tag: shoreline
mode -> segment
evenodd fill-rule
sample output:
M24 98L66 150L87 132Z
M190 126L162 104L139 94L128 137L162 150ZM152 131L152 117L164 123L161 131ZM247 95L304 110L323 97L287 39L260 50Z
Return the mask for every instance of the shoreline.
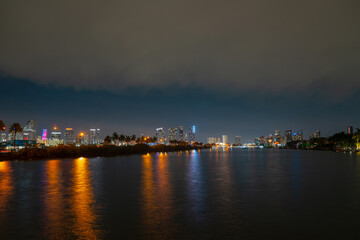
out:
M63 145L54 147L42 148L32 148L22 149L16 152L0 153L0 161L14 161L21 160L26 161L39 160L43 160L53 158L63 159L68 158L76 158L83 157L87 158L96 157L108 157L123 156L137 154L141 154L163 152L172 152L203 149L207 149L210 147L200 146L181 145L175 146L159 145L151 146L144 144L137 144L130 146L124 146L104 145L99 147L95 145L81 146L77 147L73 145Z

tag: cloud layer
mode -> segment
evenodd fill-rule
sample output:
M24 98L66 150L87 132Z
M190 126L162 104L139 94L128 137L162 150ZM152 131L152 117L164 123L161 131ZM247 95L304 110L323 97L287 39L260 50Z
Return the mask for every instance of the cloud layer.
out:
M358 12L360 5L358 1L342 1L320 0L306 1L252 0L240 1L182 0L167 0L141 1L137 0L111 1L84 0L54 1L21 1L5 0L0 3L0 70L9 75L26 78L41 84L52 84L83 89L103 89L113 91L121 91L129 87L162 88L173 86L199 86L214 90L222 90L237 92L255 89L269 92L299 91L314 88L327 91L346 91L360 88L360 33L359 29L360 19Z

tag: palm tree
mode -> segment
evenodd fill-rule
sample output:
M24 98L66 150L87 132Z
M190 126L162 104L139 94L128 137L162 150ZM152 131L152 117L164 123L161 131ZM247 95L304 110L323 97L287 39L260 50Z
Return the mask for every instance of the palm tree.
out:
M133 134L131 137L131 141L135 141L136 139L136 135Z
M106 136L104 140L105 145L106 144L110 144L111 142L111 137L110 136Z
M115 132L112 134L112 139L114 140L115 146L117 142L117 141L119 138L119 136L117 132Z
M13 133L14 145L14 149L15 151L16 143L16 133L21 133L23 130L20 124L18 123L13 123L9 128L9 133Z
M127 144L131 141L131 137L126 135L125 137L125 141Z
M123 134L122 133L119 137L120 142L122 142L123 143L126 139L125 135Z

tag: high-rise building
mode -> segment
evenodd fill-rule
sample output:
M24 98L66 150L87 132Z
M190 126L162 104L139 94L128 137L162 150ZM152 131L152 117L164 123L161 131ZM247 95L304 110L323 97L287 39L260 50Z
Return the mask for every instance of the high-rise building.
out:
M309 138L311 139L316 138L320 138L320 130L318 130L310 134Z
M189 137L188 135L189 139L189 142L195 142L195 137L196 127L195 126L191 126L193 127L189 129Z
M95 140L96 140L96 144L100 144L101 142L100 129L96 129Z
M228 136L226 135L222 135L222 143L224 144L228 144Z
M75 142L74 136L74 132L73 128L65 128L64 137L64 143L67 144L74 144Z
M47 140L47 129L43 129L42 132L41 140L42 139L43 140Z
M7 137L6 133L2 132L4 133L0 133L0 142L3 142L7 141Z
M157 128L156 131L156 135L157 143L159 143L164 144L166 140L165 136L165 132L164 132L163 128Z
M58 128L56 124L55 124L52 130L51 135L51 139L54 140L61 140L61 132L59 128Z
M286 140L287 142L291 142L292 140L292 130L286 130L285 133Z
M185 141L184 131L183 126L179 126L179 141Z
M177 128L170 128L168 129L169 135L169 141L175 141L177 137Z
M208 137L207 139L207 143L210 144L216 144L217 142L217 138L213 137Z
M241 136L236 136L235 139L235 144L240 145L241 145Z
M280 136L281 131L279 130L275 130L275 136Z
M92 145L96 144L96 129L90 129L89 136L89 142L88 144Z
M304 131L300 130L297 132L293 133L293 139L291 140L298 141L303 141L303 132Z
M36 140L36 122L33 120L29 120L25 126L23 128L23 139L26 140Z
M352 135L353 133L353 126L348 126L347 129L347 134Z

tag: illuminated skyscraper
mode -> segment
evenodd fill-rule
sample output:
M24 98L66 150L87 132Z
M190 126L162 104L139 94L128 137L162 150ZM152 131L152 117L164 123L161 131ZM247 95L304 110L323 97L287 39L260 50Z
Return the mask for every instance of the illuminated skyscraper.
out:
M193 127L189 129L189 134L188 139L189 137L189 142L195 142L195 137L196 127L195 126L191 126Z
M347 129L347 134L352 135L353 133L353 126L348 126Z
M235 139L235 144L240 145L241 143L241 136L236 136Z
M286 130L285 133L286 140L287 142L291 142L292 140L292 130Z
M100 130L101 129L96 129L96 133L95 137L96 141L96 144L100 144L101 143Z
M7 141L7 137L6 133L0 133L0 142L4 142Z
M156 135L157 143L159 143L164 144L166 140L165 136L165 132L164 132L163 128L157 128L156 131Z
M169 135L169 141L175 141L177 137L177 128L170 128L168 129Z
M207 143L210 144L216 144L217 143L217 139L214 137L208 137L207 139Z
M179 126L179 141L185 141L184 131L183 126Z
M228 136L226 135L222 135L222 143L224 144L228 144Z
M89 144L91 145L96 144L96 129L90 129L89 136Z
M55 125L57 124L55 124L52 130L51 135L51 139L54 140L61 140L61 132L57 126Z
M43 140L47 140L47 129L43 129L42 131L42 135L41 139Z
M73 128L66 128L64 134L64 143L67 144L73 144L75 143L74 134Z
M23 130L23 134L24 140L36 140L36 122L33 120L29 120L25 126L24 126Z

